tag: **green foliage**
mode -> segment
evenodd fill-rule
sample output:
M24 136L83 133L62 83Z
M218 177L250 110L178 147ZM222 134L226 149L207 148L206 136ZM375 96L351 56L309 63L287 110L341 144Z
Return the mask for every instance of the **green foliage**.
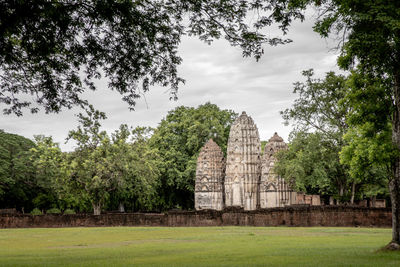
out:
M69 132L68 140L72 139L77 143L77 147L73 153L68 154L67 158L68 172L64 179L60 180L63 186L69 194L76 196L80 202L88 201L94 206L101 206L108 197L108 192L114 189L114 186L117 182L107 165L109 161L108 157L111 144L111 141L106 132L100 130L101 125L100 121L106 118L105 114L94 109L92 105L87 111L87 116L81 113L78 116L80 124L77 129Z
M119 129L112 135L113 145L112 151L113 153L112 165L109 167L114 170L114 174L120 177L120 186L111 194L111 198L116 202L114 206L122 204L127 208L131 210L152 210L158 205L159 197L156 191L159 185L159 180L160 172L158 167L160 159L157 150L150 147L148 141L154 129L143 127L138 127L132 130L125 125L121 125Z
M46 212L46 214L61 214L61 210L57 208L50 208L52 209L48 209Z
M6 105L4 112L22 115L22 109L29 108L33 113L38 111L36 104L43 106L46 112L58 112L62 109L87 104L81 95L87 89L96 90L95 81L104 75L108 81L108 87L122 94L125 101L133 108L136 99L152 85L170 86L171 98L176 98L179 84L185 81L177 75L177 67L182 60L177 53L181 38L185 34L198 36L202 40L210 44L212 40L224 37L232 45L242 48L244 56L254 56L257 60L263 53L262 43L267 43L271 45L284 44L291 41L277 37L269 37L261 33L260 28L271 25L273 21L279 22L281 28L286 31L291 19L282 19L281 12L286 11L289 6L279 0L276 7L268 2L232 0L222 1L121 1L117 0L103 1L88 0L84 1L41 1L0 1L0 102ZM293 17L303 18L302 14L289 7L289 11ZM247 19L251 14L254 19L252 25L247 24ZM19 96L24 94L32 96L33 101ZM267 11L271 11L271 15L265 15Z
M339 105L339 103L345 96L348 90L345 85L347 78L342 75L337 75L333 72L328 72L323 79L314 78L314 71L312 69L301 72L306 79L306 83L298 82L295 83L293 93L297 94L298 97L291 108L281 112L286 124L293 122L295 131L317 131L324 135L329 139L334 141L341 145L343 144L342 137L347 128L346 119L346 115L349 108L345 105Z
M30 139L14 134L7 133L0 129L0 207L5 208L12 208L10 207L21 209L24 207L28 210L34 208L31 206L32 200L35 196L35 184L34 167L29 158L29 150L36 146Z
M268 142L269 141L261 141L261 152L263 155L265 147Z
M77 213L73 210L71 209L67 209L65 210L64 210L63 214L66 215L72 214L76 214Z
M292 134L289 150L278 153L277 157L278 161L275 168L278 174L294 185L296 190L311 194L334 195L338 198L343 198L343 194L348 182L346 178L345 170L339 161L338 149L333 141L326 138L324 134L318 132L314 133L298 132Z
M36 146L30 150L30 159L35 169L35 180L37 185L40 189L40 191L33 201L34 206L44 209L47 209L54 206L58 206L63 207L73 205L77 205L76 200L75 200L66 194L61 182L66 176L66 169L69 169L66 165L66 154L61 151L58 144L53 141L52 137L47 137L40 135L35 137Z
M171 208L178 205L186 209L193 208L194 202L194 184L197 156L202 146L211 138L218 144L225 153L231 124L238 115L231 110L221 110L215 105L207 103L196 108L180 106L169 112L165 119L162 120L150 140L151 147L158 150L160 156L161 184L159 190L163 196L160 203L162 209Z
M84 202L92 204L95 211L106 205L110 198L115 202L125 204L133 209L148 210L153 208L157 202L156 190L159 176L158 165L158 156L155 150L150 148L147 143L148 136L152 130L147 128L137 128L132 130L124 124L110 137L105 131L101 131L100 121L106 118L104 114L95 110L91 105L86 115L81 114L78 116L81 124L77 130L70 131L69 138L75 140L77 144L75 151L67 155L67 176L60 182L68 195L74 196L80 203ZM111 206L116 205L111 202Z
M333 195L341 201L351 199L347 196L351 181L346 166L341 164L339 158L339 153L344 144L343 135L347 131L346 116L348 109L343 100L347 92L346 82L348 78L331 72L327 73L324 79L317 79L313 77L313 70L302 71L306 79L306 83L298 82L294 83L294 92L298 97L291 108L281 112L286 123L292 123L294 127L291 137L291 143L288 150L281 152L278 156L279 161L276 165L276 172L293 184L299 190L312 194ZM339 102L344 103L339 106Z
M386 131L388 122L391 121L393 149L400 151L400 26L399 19L400 1L353 0L321 1L305 1L306 4L317 4L320 15L314 29L325 37L332 34L340 37L338 45L341 53L338 63L341 68L356 71L352 95L359 95L365 97L360 99L353 98L349 103L350 107L354 108L356 114L361 115L365 113L365 117L351 115L349 121L350 126L356 128L350 135L369 133L365 138L371 138L370 145L374 145L380 137L380 131ZM391 147L388 153L386 148L384 153L378 153L382 156L377 163L371 164L376 167L389 154L393 156L390 158L392 174L389 183L391 194L391 201L393 205L393 243L400 244L400 209L400 172L399 155L394 155ZM299 4L296 0L284 2L293 2L298 9L304 9L304 1ZM365 143L362 138L354 138L358 144ZM354 166L354 162L345 157L344 160ZM375 100L373 96L380 96ZM370 91L370 95L365 93Z
M364 180L368 181L368 185L365 190L365 195L369 196L375 192L383 196L387 194L387 186L388 182L392 176L392 167L396 158L398 158L399 154L392 141L392 126L389 115L393 107L388 92L391 88L379 79L370 75L361 74L360 72L353 72L349 80L349 91L345 99L352 107L347 116L350 127L344 137L348 144L341 150L341 162L349 167L349 172L354 181L359 181Z
M313 78L313 71L309 70L302 73L307 79L306 83L296 82L294 92L300 94L291 109L286 109L282 114L287 123L292 121L295 125L289 150L281 153L278 158L282 161L277 164L277 170L280 175L293 182L299 190L304 190L309 193L332 194L342 201L379 195L384 197L387 192L388 177L390 177L391 161L397 157L391 141L391 126L387 117L388 111L391 107L390 100L385 92L388 88L376 79L367 79L365 75L355 72L348 77L328 73L323 80Z
M43 214L41 210L37 208L34 208L31 212L30 214L33 215L42 215Z

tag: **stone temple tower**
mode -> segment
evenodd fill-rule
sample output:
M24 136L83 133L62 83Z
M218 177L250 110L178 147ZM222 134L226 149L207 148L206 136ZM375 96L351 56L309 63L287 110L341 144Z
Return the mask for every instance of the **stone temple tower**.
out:
M196 173L195 192L195 210L208 209L221 210L224 208L223 195L223 189L225 162L223 153L219 146L211 139L202 147L198 157Z
M225 179L225 204L227 207L234 206L241 207L245 210L253 210L257 209L259 200L258 193L258 189L261 173L261 160L260 156L261 152L261 145L258 130L252 118L251 119L244 111L235 121L231 127L228 143L227 152L227 157Z
M262 159L262 171L260 187L260 208L282 207L286 205L290 205L295 203L297 193L292 191L287 183L281 178L274 173L273 168L276 161L275 153L279 152L278 151L287 149L287 145L279 135L276 132L269 140L265 147L264 152Z

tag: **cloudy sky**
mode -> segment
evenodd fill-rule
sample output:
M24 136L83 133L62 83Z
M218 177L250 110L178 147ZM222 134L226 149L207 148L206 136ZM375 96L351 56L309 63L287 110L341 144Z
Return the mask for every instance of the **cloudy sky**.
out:
M336 62L337 52L333 50L335 41L323 39L317 34L312 31L313 16L311 11L305 23L295 23L290 29L288 37L295 41L289 44L276 47L265 46L265 55L257 62L252 58L243 58L240 49L231 47L225 40L216 41L211 46L203 43L194 37L184 37L179 52L184 61L179 68L181 77L186 78L186 84L180 87L178 101L170 101L166 88L153 87L146 96L138 101L135 111L129 111L126 103L122 101L120 95L107 89L106 85L103 81L98 82L99 90L94 93L85 94L88 100L98 109L106 112L108 118L103 124L103 128L110 132L116 130L120 124L127 124L133 126L149 126L156 127L169 110L181 105L196 107L209 101L223 109L231 109L239 113L245 111L253 118L258 127L261 140L268 140L275 131L287 141L291 126L284 126L279 111L291 106L296 97L293 93L293 83L297 81L304 81L300 71L313 68L317 77L323 77L324 73L332 70L337 71ZM47 114L41 113L33 115L27 113L20 117L12 115L0 115L0 129L30 138L37 134L51 135L59 143L63 150L72 150L74 145L70 143L65 144L65 139L69 130L77 126L76 115L77 109L63 111L59 114ZM277 35L273 31L268 33L272 37Z

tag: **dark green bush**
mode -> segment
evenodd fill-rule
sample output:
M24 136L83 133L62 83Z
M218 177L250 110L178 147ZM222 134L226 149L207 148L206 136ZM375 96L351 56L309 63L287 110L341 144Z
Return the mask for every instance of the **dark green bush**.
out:
M67 209L64 211L64 215L71 214L75 214L77 213L73 210L71 209Z
M37 208L35 208L31 211L31 215L42 215L42 211Z
M61 211L57 208L52 208L46 211L48 212L45 213L50 214L61 214Z

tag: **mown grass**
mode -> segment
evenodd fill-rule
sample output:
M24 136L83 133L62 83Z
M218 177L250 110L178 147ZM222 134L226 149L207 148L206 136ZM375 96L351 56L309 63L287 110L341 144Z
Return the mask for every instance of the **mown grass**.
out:
M201 227L197 228L127 227L113 227L109 228L8 229L0 229L0 266L172 266L360 266L400 266L400 252L378 252L391 238L391 229L363 228L299 228L277 227Z

